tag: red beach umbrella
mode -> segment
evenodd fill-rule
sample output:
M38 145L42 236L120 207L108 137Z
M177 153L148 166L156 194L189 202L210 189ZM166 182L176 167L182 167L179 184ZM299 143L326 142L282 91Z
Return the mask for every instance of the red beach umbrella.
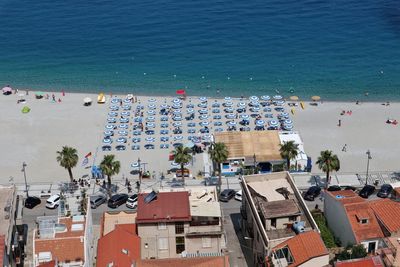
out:
M184 89L180 89L176 91L176 94L181 95L185 95L186 93Z

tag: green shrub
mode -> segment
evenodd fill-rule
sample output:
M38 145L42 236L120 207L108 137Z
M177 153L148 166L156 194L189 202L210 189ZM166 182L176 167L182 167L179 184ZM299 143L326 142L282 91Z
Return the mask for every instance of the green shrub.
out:
M321 237L326 247L329 248L336 247L335 239L333 234L329 228L328 229L327 224L324 216L320 213L313 213L313 217L319 228L321 233Z

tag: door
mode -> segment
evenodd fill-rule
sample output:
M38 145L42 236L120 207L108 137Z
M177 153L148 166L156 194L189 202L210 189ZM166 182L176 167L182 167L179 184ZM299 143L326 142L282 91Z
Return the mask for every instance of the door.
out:
M376 247L376 242L371 242L369 243L368 244L368 253L371 253L375 251Z

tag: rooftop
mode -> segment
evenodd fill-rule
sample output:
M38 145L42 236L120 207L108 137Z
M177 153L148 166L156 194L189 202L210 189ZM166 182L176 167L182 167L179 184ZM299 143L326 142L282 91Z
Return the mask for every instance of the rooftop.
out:
M304 202L294 184L290 176L287 172L276 172L276 173L252 175L245 176L243 180L243 189L247 188L257 211L261 213L265 219L268 219L295 216L305 223L305 229L318 229L310 214ZM295 233L291 227L281 226L279 227L271 227L264 229L267 236L270 240L273 240L295 236Z
M4 235L0 235L0 255L5 255L5 237ZM0 256L0 266L3 266L3 256Z
M259 131L237 132L233 131L229 132L222 132L214 133L215 142L220 142L224 143L227 147L229 154L229 158L234 159L240 158L244 158L246 162L254 162L254 154L256 157L256 161L259 162L278 161L282 160L279 149L280 149L280 141L278 131L270 131Z
M284 217L296 215L300 215L301 213L299 207L294 199L284 199L286 200L281 200L269 202L260 203L260 207L265 215L266 218L271 218Z
M344 205L347 204L356 203L360 203L365 202L365 199L364 199L359 196L354 191L350 190L343 190L339 191L327 191L325 192L332 196L335 200L340 202Z
M195 267L229 267L229 261L228 256L219 256L217 257L208 257L186 258L175 258L165 259L143 260L137 264L138 267L172 267L170 266L179 267L188 267L186 266Z
M384 237L384 235L372 209L370 207L368 201L363 201L365 202L360 202L345 204L344 207L355 237L358 243L365 240Z
M359 259L348 260L344 261L340 261L336 262L334 266L337 267L383 267L385 266L380 256L373 256L371 257L370 257Z
M127 211L123 211L117 212L110 211L108 212L104 212L102 219L101 230L101 235L103 236L107 234L115 229L116 225L121 224L131 224L135 223L137 215L136 212Z
M84 261L84 248L85 220L84 216L75 216L71 218L67 217L58 219L57 217L46 216L39 218L39 229L35 232L34 247L34 253L36 257L39 257L39 253L51 253L52 258L62 262L67 261ZM40 235L37 234L40 228Z
M393 201L389 199L379 199L381 200L372 201L370 202L370 206L379 220L389 232L393 233L394 232L398 232L400 229L400 203L398 202Z
M98 240L97 255L97 261L96 266L100 267L104 267L113 262L113 266L131 266L135 262L140 259L140 239L136 233L136 224L120 224L116 225L114 230L103 236Z
M189 198L189 194L186 190L181 192L159 192L154 200L150 201L149 203L145 203L144 199L149 194L139 194L138 199L137 217L136 220L137 223L169 222L180 221L191 221Z
M313 231L307 231L287 240L287 241L281 243L274 248L275 251L285 247L288 247L293 258L293 263L288 265L290 267L294 266L298 266L314 258L329 254L329 253L324 244L320 236L317 232Z

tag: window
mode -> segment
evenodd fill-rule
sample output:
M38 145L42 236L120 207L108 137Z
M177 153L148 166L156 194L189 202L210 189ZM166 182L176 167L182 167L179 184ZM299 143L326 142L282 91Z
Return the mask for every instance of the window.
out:
M158 230L163 230L167 229L166 224L167 223L161 222L159 223L158 224Z
M271 219L271 226L276 228L276 224L277 222L276 218L272 218L274 219Z
M367 224L368 223L368 219L361 219L361 224Z
M164 237L160 237L158 240L158 249L161 250L168 250L168 238Z
M297 216L290 216L289 219L290 222L295 222L297 220Z
M182 222L176 222L175 225L175 233L178 234L183 234L184 232L184 223Z
M204 248L208 248L212 247L212 241L211 237L202 237L202 247Z
M185 241L184 237L176 237L176 254L179 254L183 252L184 250L185 252Z

